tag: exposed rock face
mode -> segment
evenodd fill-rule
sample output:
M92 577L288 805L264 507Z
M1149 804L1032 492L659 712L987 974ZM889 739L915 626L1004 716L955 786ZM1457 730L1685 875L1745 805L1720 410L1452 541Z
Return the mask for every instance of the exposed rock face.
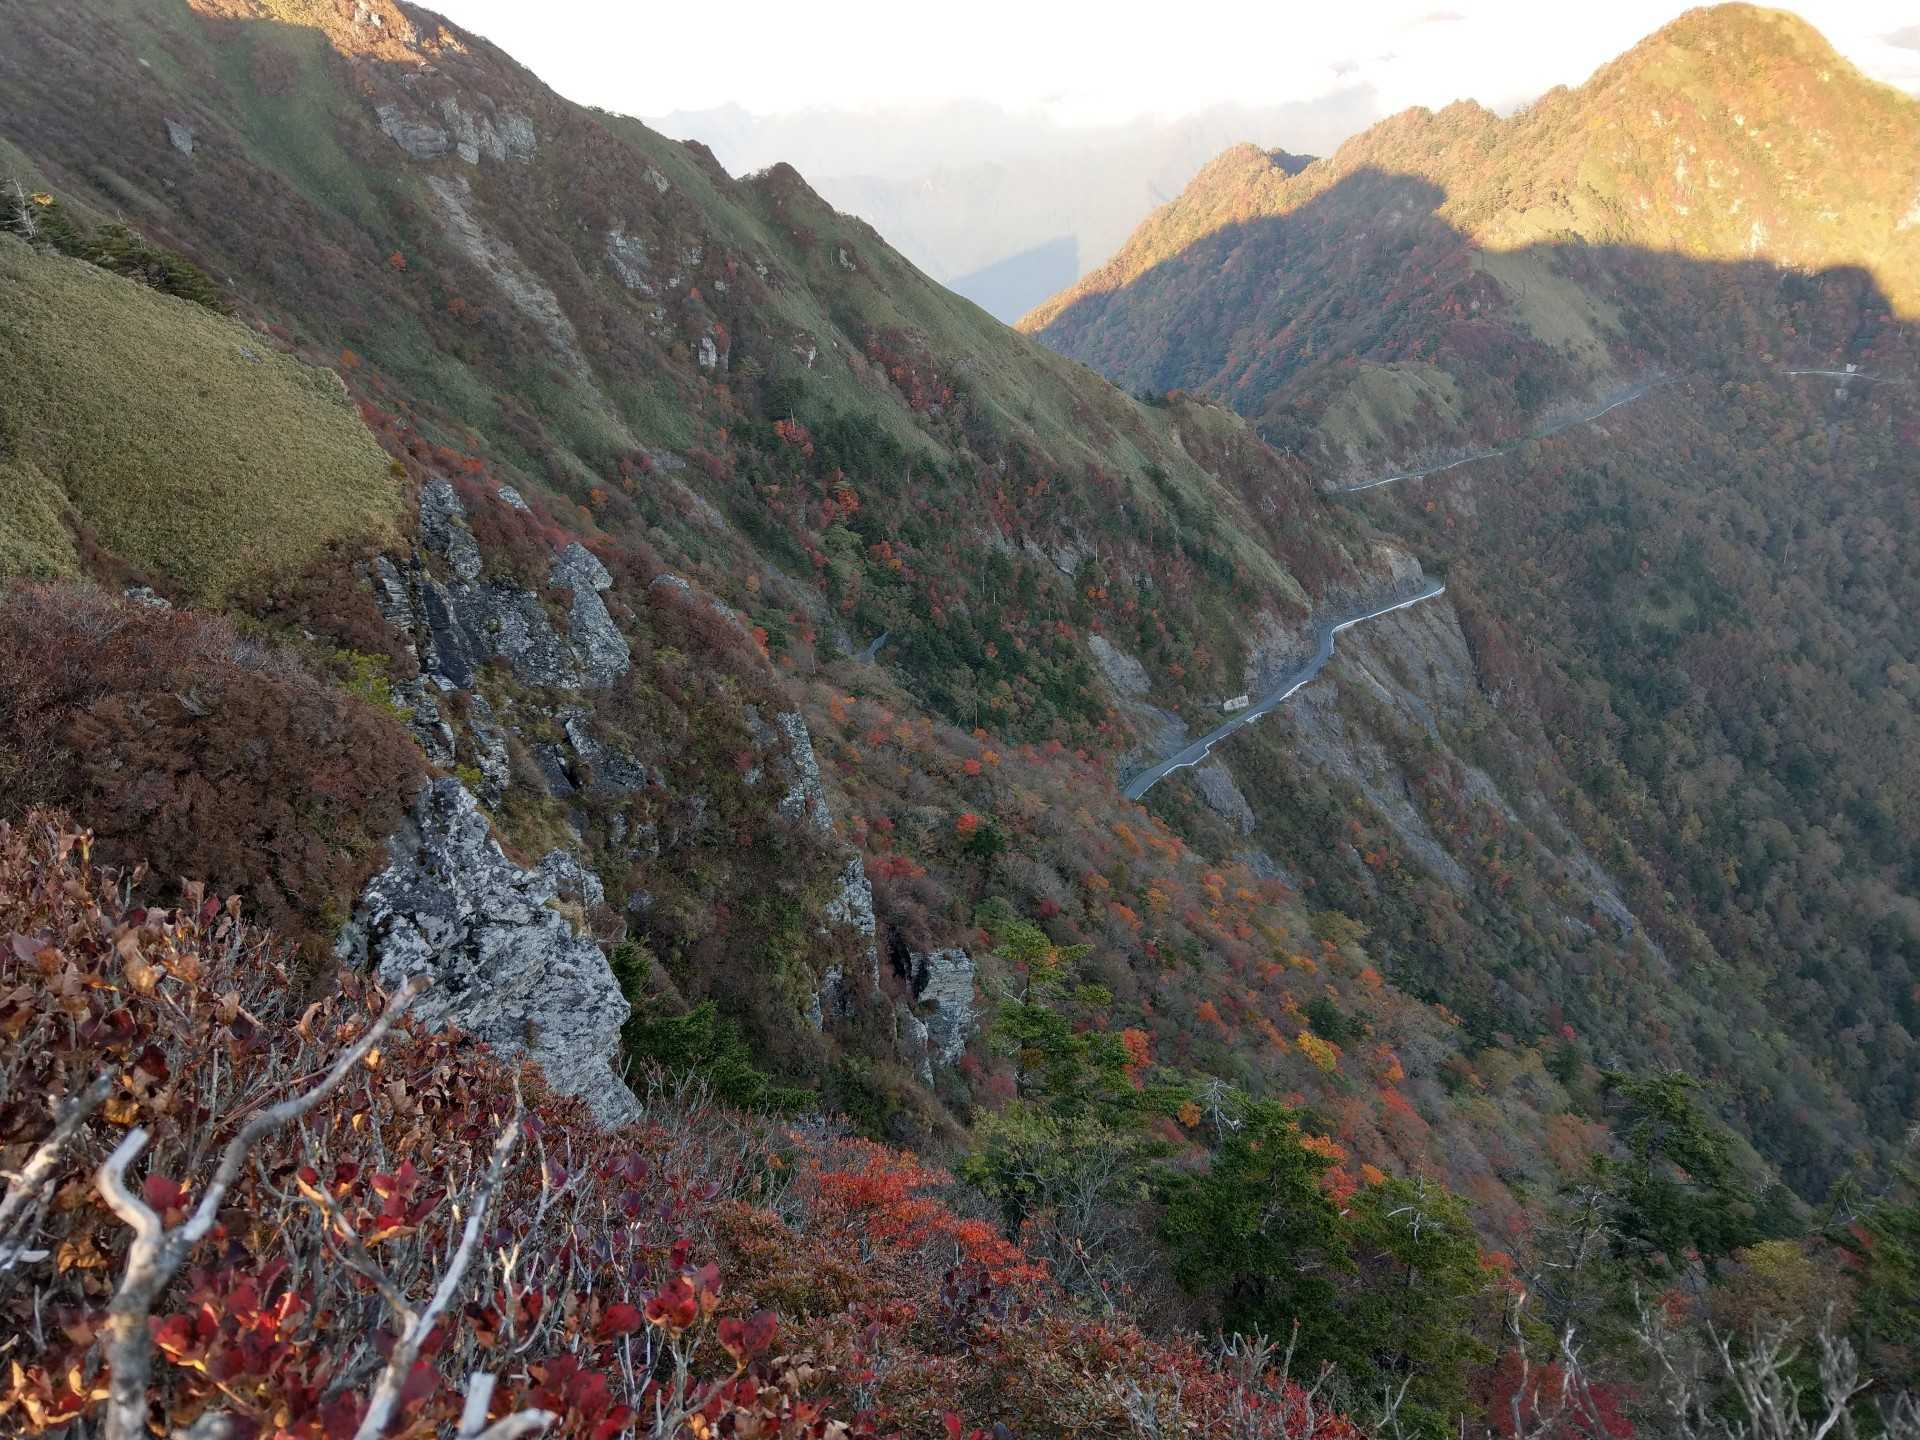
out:
M1076 578L1078 571L1089 557L1079 544L1071 542L1058 543L1050 550L1045 549L1036 541L1030 538L1022 542L1024 551L1037 563L1050 564L1069 580Z
M444 480L433 480L423 487L419 502L421 539L426 548L445 557L456 576L467 581L478 580L483 568L481 553L468 524L464 508L451 484Z
M578 901L589 909L605 903L604 887L596 874L582 865L576 857L564 850L556 849L545 855L536 868L536 873L551 883L557 897Z
M537 595L505 582L479 582L483 561L459 498L449 481L436 480L423 487L420 499L420 532L423 546L446 559L455 579L445 585L421 573L407 577L382 558L372 571L377 601L388 621L421 636L421 666L444 689L470 689L478 666L495 656L507 659L520 680L552 688L605 687L623 675L631 663L630 649L599 594L613 584L610 573L584 546L573 542L550 562L549 583L571 591L568 638L561 639Z
M168 118L165 123L170 143L182 154L190 158L194 151L195 133L191 126L183 122Z
M599 593L612 587L613 577L596 557L577 541L568 545L550 564L550 585L572 590L569 637L584 673L585 684L597 687L609 686L626 672L632 660L628 642L615 625Z
M531 160L536 147L535 133L530 119L511 112L501 112L496 119L481 111L464 109L454 96L445 96L439 103L459 156L469 164L477 165L483 155L495 162Z
M842 873L839 892L824 905L823 914L828 922L828 931L836 927L849 930L865 941L865 955L869 985L877 988L879 981L879 958L876 940L877 923L873 907L873 891L860 855L851 854Z
M468 727L473 740L477 767L482 775L481 799L490 805L498 805L511 781L511 764L505 736L499 727L490 704L478 693L469 696Z
M838 966L830 966L822 977L821 988L810 997L807 1015L811 1027L817 1032L824 1030L826 1020L829 1013L838 1019L851 1013L851 998L845 989L843 973Z
M1137 698L1148 693L1151 687L1150 679L1144 667L1138 659L1112 645L1104 636L1096 633L1088 635L1089 648L1111 684L1124 696Z
M639 238L628 235L624 226L616 226L607 233L607 251L608 261L622 285L629 289L645 295L653 295L656 289L647 278L649 261L644 244Z
M519 256L505 240L487 231L474 211L471 191L465 176L433 174L426 177L428 186L439 201L440 218L450 239L489 276L506 297L542 331L554 349L582 376L588 371L574 327L553 291ZM436 129L434 133L440 136L444 154L446 134Z
M774 717L776 725L787 740L792 784L778 805L779 813L790 819L807 821L824 834L832 831L832 818L818 761L804 717L797 712L781 712Z
M393 685L390 690L394 701L404 708L406 723L429 760L436 765L445 767L454 764L456 751L456 737L451 726L443 716L437 702L423 678L416 677Z
M1293 697L1284 714L1298 728L1297 755L1356 788L1380 814L1413 859L1455 891L1466 893L1473 886L1470 874L1438 840L1399 769L1378 739L1351 724L1341 709L1339 686L1312 684ZM1434 730L1437 720L1428 696L1447 704L1452 686L1468 684L1473 670L1450 606L1442 599L1391 626L1349 632L1341 653L1341 684L1358 688L1399 713L1411 733ZM1426 680L1418 693L1401 686L1383 659L1397 643L1420 657Z
M389 102L376 106L376 115L384 132L413 159L424 161L444 156L452 147L452 141L445 130L427 120L405 115L398 105Z
M470 689L476 668L494 655L505 658L522 681L552 688L571 688L580 684L581 672L573 654L556 633L544 608L533 594L506 583L445 586L431 580L422 581L420 596L432 648L425 660L439 679L451 688Z
M897 1012L897 1029L902 1048L916 1060L916 1073L922 1084L930 1086L933 1082L932 1053L929 1025L903 1008Z
M1221 761L1215 759L1204 765L1191 769L1187 773L1210 809L1237 826L1242 836L1251 835L1256 825L1256 818L1248 801L1237 785L1231 773Z
M522 869L503 854L471 794L455 779L439 779L427 786L407 825L389 841L390 864L370 881L336 948L342 962L373 967L382 985L397 985L416 973L432 979L415 1012L431 1024L458 1027L506 1056L534 1059L556 1090L583 1098L601 1123L611 1126L635 1117L639 1105L613 1068L629 1007L598 945L575 934L561 914L548 906L568 886L589 903L600 887L569 856L549 856L537 870Z
M652 778L646 767L626 752L606 745L590 729L584 713L576 710L562 716L563 729L574 752L588 769L588 788L595 791L619 794L631 793L647 786Z
M975 1021L974 999L975 965L968 952L958 947L914 955L914 993L931 1011L924 1024L929 1058L942 1066L955 1064L963 1052Z
M402 709L408 727L430 761L443 767L454 763L456 748L455 732L443 716L424 673L391 685L392 700ZM420 655L412 637L419 617L406 579L386 556L376 556L367 574L377 607L387 623L406 638L407 650L417 662ZM497 803L498 794L487 796L489 803Z
M376 606L388 624L408 637L408 646L412 648L411 635L417 621L408 583L390 559L383 555L375 558L368 573Z

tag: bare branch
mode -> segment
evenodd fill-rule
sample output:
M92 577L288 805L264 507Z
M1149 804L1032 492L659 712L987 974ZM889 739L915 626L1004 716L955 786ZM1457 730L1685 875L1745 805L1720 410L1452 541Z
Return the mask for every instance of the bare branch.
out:
M468 1197L467 1214L461 1240L425 1309L405 1320L372 1395L354 1440L373 1440L385 1433L422 1345L457 1294L477 1244L487 1210L502 1179L521 1130L521 1110L518 1105L494 1144L490 1163L478 1188ZM470 1409L474 1398L470 1390L467 1402Z
M44 1258L44 1252L27 1250L26 1241L38 1222L61 1152L92 1113L102 1105L111 1091L114 1075L104 1072L82 1091L68 1098L57 1110L53 1128L35 1149L21 1169L10 1177L4 1197L0 1197L0 1277L20 1263Z
M7 192L13 214L14 228L24 239L32 240L37 236L38 225L24 187L16 176L9 180Z
M96 1186L111 1209L134 1232L125 1267L101 1333L110 1371L103 1440L145 1440L153 1349L148 1320L153 1305L200 1239L213 1227L220 1205L255 1145L269 1133L302 1117L333 1091L382 1040L426 984L422 977L413 977L390 1000L380 1016L336 1061L319 1085L255 1114L230 1141L214 1176L190 1217L169 1232L159 1217L127 1184L126 1172L150 1139L144 1128L131 1129L96 1173Z

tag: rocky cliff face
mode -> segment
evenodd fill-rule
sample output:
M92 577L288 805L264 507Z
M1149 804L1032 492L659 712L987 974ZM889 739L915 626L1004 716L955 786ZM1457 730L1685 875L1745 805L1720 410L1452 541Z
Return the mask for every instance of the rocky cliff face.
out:
M342 962L372 969L386 987L423 974L432 982L414 1012L431 1024L456 1027L510 1058L524 1056L538 1063L555 1090L583 1098L603 1125L633 1119L638 1103L614 1069L629 1007L601 949L590 937L578 934L554 904L569 889L583 903L598 898L599 882L561 851L529 871L506 857L473 795L455 779L439 779L425 789L405 828L389 842L390 863L371 880L336 950Z

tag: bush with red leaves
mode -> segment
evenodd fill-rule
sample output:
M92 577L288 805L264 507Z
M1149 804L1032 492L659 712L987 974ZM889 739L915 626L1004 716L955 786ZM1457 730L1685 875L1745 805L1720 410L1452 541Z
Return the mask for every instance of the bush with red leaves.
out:
M245 638L225 618L144 608L80 585L16 586L0 599L0 752L0 815L18 816L37 803L74 807L90 816L106 859L147 859L167 881L196 875L221 892L240 892L252 912L289 935L327 935L344 918L424 779L425 763L395 715L317 680L290 659Z
M581 1107L452 1033L428 1036L349 975L339 992L300 1011L290 996L282 948L196 884L174 911L137 907L127 898L137 878L92 866L90 837L44 811L0 830L0 1162L11 1183L0 1205L0 1335L16 1337L0 1385L0 1429L28 1436L99 1432L114 1406L108 1347L132 1332L152 1367L126 1433L177 1433L217 1416L239 1440L473 1434L490 1421L525 1415L560 1437L847 1439L885 1434L961 1437L970 1423L1006 1423L1016 1435L1200 1433L1252 1440L1354 1440L1352 1428L1283 1375L1075 1312L1035 1263L940 1198L944 1176L908 1157L813 1126L793 1128L715 1108L697 1091L650 1088L643 1120L616 1133L595 1132ZM180 1263L127 1330L130 1211L139 1207L160 1237L187 1235ZM312 1106L261 1134L225 1173L214 1161L291 1097ZM124 1174L126 1193L110 1206L111 1174Z

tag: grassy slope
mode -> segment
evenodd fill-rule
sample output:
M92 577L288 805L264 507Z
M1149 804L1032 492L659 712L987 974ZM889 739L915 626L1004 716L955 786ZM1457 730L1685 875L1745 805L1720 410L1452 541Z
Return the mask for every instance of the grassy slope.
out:
M0 463L17 482L0 491L0 572L58 575L77 568L72 538L58 517L68 515L125 562L201 600L215 600L241 582L303 566L325 545L347 537L390 535L402 500L384 455L354 412L337 378L276 352L246 327L79 262L34 253L18 241L0 238L0 282L10 298L0 317Z

